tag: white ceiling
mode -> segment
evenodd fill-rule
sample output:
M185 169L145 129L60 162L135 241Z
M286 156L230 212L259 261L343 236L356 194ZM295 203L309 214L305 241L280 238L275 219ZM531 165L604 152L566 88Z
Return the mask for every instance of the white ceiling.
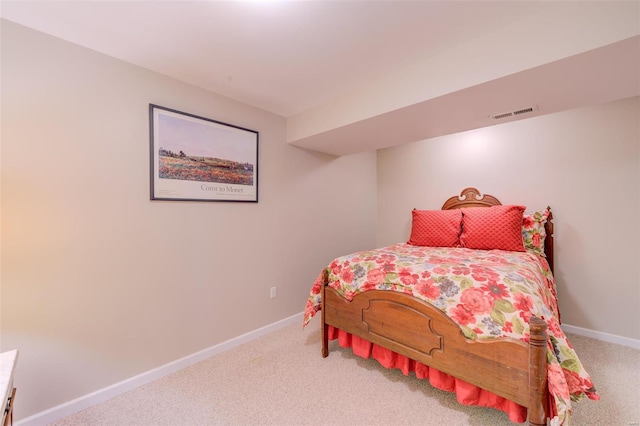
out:
M284 116L290 116L322 104L344 92L396 70L427 55L432 55L502 26L530 12L533 5L529 2L357 1L6 1L2 0L0 12L2 17L63 39Z
M530 116L640 95L640 1L613 2L497 1L287 1L265 0L243 1L176 1L0 0L0 17L6 19L288 118L288 142L300 146L340 156L495 124L487 115L536 104L542 107ZM406 70L417 70L424 81L430 58L447 57L447 53L479 46L479 40L491 40L494 57L478 51L484 71L476 66L469 70L462 64L443 65L444 73L453 69L458 80L469 80L465 74L479 80L430 98L427 90L398 76L409 75ZM370 108L367 97L388 100L408 94L407 100L387 110ZM514 55L528 55L527 45L535 56L550 58L562 49L573 54L558 54L554 60L527 65ZM548 23L531 30L531 22L550 23L556 17L552 28ZM512 67L513 71L497 75L493 71ZM392 87L393 92L382 92L384 85ZM610 6L612 14L599 15ZM577 14L583 6L592 10ZM520 47L514 38L527 42ZM358 110L353 119L344 118ZM430 85L440 87L435 79Z

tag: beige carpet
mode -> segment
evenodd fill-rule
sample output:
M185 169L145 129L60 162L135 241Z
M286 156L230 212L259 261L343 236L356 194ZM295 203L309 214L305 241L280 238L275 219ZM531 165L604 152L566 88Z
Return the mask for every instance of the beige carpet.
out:
M452 394L432 388L426 381L406 376L396 370L385 370L374 360L363 360L332 342L330 356L325 359L321 358L319 323L317 318L304 330L298 325L288 327L202 362L59 421L57 426L88 425L186 425L508 425L512 424L504 413L492 409L460 406ZM640 351L579 336L569 335L570 340L593 379L601 396L600 402L587 400L574 404L573 425L638 425L640 418Z

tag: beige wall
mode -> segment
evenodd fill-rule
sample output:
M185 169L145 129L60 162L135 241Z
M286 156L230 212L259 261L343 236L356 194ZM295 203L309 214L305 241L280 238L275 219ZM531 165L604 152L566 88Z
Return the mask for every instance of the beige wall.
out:
M438 209L449 196L456 195L465 187L472 186L498 197L505 204L524 204L533 210L552 206L555 217L556 277L563 322L575 326L640 340L636 308L640 305L640 274L638 268L640 253L640 155L640 98L631 98L622 101L549 115L427 140L378 152L378 246L408 240L411 208Z
M286 144L286 119L2 20L2 176L1 350L20 349L17 377L21 393L16 415L20 419L105 387L242 334L301 312L314 278L335 255L375 245L376 153L336 158L304 151ZM149 159L148 103L153 103L259 131L259 203L149 202ZM270 300L269 287L278 286L278 298Z

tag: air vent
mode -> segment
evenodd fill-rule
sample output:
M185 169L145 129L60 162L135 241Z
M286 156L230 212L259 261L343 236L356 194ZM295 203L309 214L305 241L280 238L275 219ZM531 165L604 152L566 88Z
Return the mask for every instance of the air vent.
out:
M491 117L496 120L505 118L512 117L514 114L510 112L506 113L505 113L494 115Z
M538 110L537 106L534 105L534 106L523 108L518 109L513 111L496 114L489 116L494 120L499 120L508 118L521 115L530 113Z

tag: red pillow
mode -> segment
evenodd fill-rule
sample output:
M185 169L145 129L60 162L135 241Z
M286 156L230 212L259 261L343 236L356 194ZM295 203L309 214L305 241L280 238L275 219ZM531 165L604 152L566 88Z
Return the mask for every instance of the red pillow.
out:
M505 205L505 206L463 208L462 231L460 238L461 245L468 248L489 250L496 249L514 251L525 251L522 235L522 229L524 206Z
M460 210L414 210L412 212L412 226L410 239L407 244L419 246L442 247L454 247L459 246L459 237L461 228L462 214Z

